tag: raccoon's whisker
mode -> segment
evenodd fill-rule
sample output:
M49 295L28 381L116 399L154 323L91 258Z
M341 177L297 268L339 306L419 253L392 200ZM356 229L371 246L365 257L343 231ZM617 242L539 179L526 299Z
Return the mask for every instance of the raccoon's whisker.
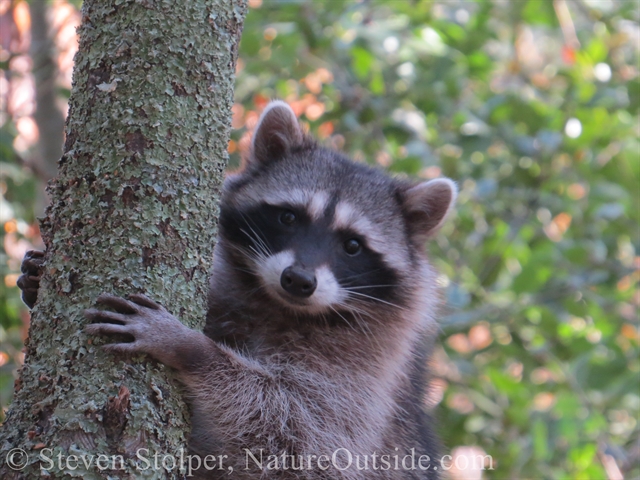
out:
M355 318L363 333L381 349L383 349L379 341L373 333L367 321L365 321L359 313L355 313L354 318Z
M255 254L255 258L256 260L264 257L268 255L269 254L264 253L259 249L257 249L253 246L249 246L249 249Z
M364 299L351 297L349 299L349 306L353 309L352 305L360 305L364 307L371 307L371 302ZM396 308L402 311L406 311L407 309L395 304L390 304L389 303L379 299L376 299L372 297L372 299L384 304L389 304L390 307ZM377 321L381 321L374 316L370 317Z
M343 303L338 303L337 305L349 309L353 316L353 318L360 330L369 340L377 345L380 350L382 350L382 346L379 341L376 337L371 329L369 324L363 317L363 315L372 319L376 319L370 313L356 307Z
M357 316L358 317L362 320L362 315L370 316L367 312L357 307L348 304L343 302L336 303L337 306L343 308L353 314L354 318Z
M253 228L249 222L249 220L247 216L243 214L242 217L245 224L249 229L252 233L252 234L241 228L241 231L255 243L261 243L264 247L264 238L261 237Z
M252 241L253 245L248 247L254 250L256 249L260 251L256 253L266 256L268 256L270 253L268 248L262 239L259 238L253 229L254 236L247 231L243 229L239 229ZM252 228L249 226L250 230Z
M354 295L385 304L398 309L401 310L405 310L405 308L395 304L375 297L361 293L362 292L357 292L350 290L345 289L350 296Z
M321 316L324 322L326 327L329 327L329 323L328 319L326 315L327 314L323 312Z
M264 290L263 289L262 285L260 285L246 293L245 298L245 300L248 299L256 294L262 290Z
M252 220L252 218L244 214L242 214L243 219L244 221L252 230L253 232L253 229L249 223L250 222L253 224L260 233L262 236L261 238L263 238L263 232L260 229L258 225L255 221Z
M260 261L264 256L251 247L249 249L243 248L233 245L229 245L232 249L241 254L245 258L254 262Z
M355 330L349 321L341 314L340 314L338 310L336 310L333 306L329 306L329 308L341 318L342 318L347 325L353 330Z
M248 248L235 245L229 243L229 247L238 252L243 254L246 258L247 257L251 259L255 259L252 253L248 250Z
M371 274L383 270L380 268L372 270L370 270L362 273L340 278L339 281L346 281L354 279L362 276Z
M352 304L345 304L345 308L346 307L355 314L363 324L364 329L365 327L373 336L373 334L369 326L371 321L377 324L378 319L370 312L362 308L358 308L358 307ZM370 321L366 322L363 317L363 316Z
M264 252L258 247L254 244L244 248L239 247L235 247L236 250L248 259L254 262L258 262L268 256L268 253Z
M335 304L351 312L363 314L368 316L372 315L368 312L356 306L344 302L340 302Z
M393 287L397 287L400 285L394 284L388 284L384 285L376 285L356 286L353 287L349 286L342 287L346 290L350 291L363 289L378 288Z
M241 230L242 231L256 243L259 245L266 255L270 255L271 253L269 248L265 240L264 235L261 235L256 232L249 222L250 218L243 214L242 217L245 223L250 230L253 234L253 236L249 235L247 231ZM253 222L257 229L262 233L257 225Z
M250 269L245 269L238 267L232 267L232 269L237 271L254 275L256 275L256 272Z

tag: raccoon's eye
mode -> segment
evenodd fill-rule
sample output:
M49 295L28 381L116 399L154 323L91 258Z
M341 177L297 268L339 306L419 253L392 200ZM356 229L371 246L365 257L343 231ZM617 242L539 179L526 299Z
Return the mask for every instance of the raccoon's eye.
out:
M362 247L360 242L358 240L354 239L349 239L344 242L343 245L344 250L347 254L352 256L357 254L361 251Z
M291 211L287 210L281 213L279 218L281 223L288 226L294 224L296 220L296 215Z

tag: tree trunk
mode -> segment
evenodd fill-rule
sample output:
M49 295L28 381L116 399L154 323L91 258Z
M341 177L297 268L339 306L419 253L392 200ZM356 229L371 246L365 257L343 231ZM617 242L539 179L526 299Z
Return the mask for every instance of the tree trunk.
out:
M82 314L102 291L122 295L140 291L159 301L191 327L201 328L205 313L209 271L216 232L219 191L226 162L236 54L246 8L245 0L191 0L187 2L152 0L84 0L64 150L56 180L50 188L51 202L41 228L47 249L44 272L32 321L25 362L16 385L15 398L0 433L0 478L70 478L180 478L184 472L178 470L189 430L188 414L175 381L164 367L142 356L127 360L104 353L82 330L86 322Z

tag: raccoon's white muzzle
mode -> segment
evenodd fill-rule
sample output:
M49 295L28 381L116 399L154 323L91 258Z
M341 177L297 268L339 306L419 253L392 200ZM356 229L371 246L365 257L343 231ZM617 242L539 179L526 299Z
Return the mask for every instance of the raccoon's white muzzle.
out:
M294 251L286 250L257 261L256 268L259 278L269 294L282 303L291 308L301 308L311 313L322 311L342 302L345 295L330 268L324 264L314 270L316 284L312 294L308 295L294 295L283 288L283 272L296 264Z

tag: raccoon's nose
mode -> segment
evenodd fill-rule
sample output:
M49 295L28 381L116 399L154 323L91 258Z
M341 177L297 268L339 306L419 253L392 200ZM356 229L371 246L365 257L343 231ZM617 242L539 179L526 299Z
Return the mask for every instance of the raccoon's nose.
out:
M297 297L306 298L312 295L317 286L317 281L314 274L296 266L289 266L282 272L281 279L281 285L285 291Z

